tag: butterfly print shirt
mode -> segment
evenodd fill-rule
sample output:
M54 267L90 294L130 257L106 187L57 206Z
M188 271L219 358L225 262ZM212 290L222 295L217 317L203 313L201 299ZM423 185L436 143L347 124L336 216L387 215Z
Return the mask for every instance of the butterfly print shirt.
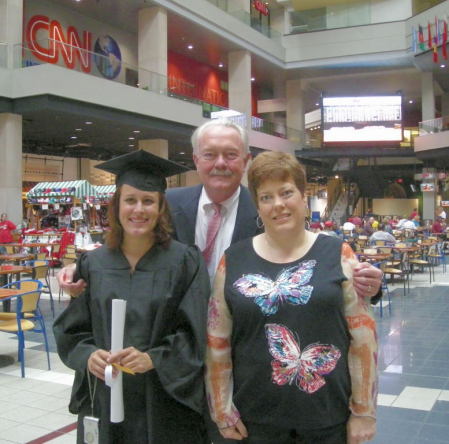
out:
M277 264L266 261L254 251L251 239L233 245L226 252L217 271L212 297L209 303L206 384L207 394L212 416L219 427L234 425L240 416L245 421L303 430L319 429L345 422L350 413L375 417L377 385L376 359L377 346L374 320L365 301L358 298L352 284L352 271L357 262L350 247L338 239L327 236L318 236L312 248L299 260L286 264Z

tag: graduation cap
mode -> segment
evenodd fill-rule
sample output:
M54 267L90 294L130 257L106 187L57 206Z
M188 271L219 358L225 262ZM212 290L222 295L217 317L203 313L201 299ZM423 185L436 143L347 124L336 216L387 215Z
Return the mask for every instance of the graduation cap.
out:
M143 191L155 191L164 192L166 188L166 177L188 171L188 168L176 163L152 154L146 151L139 150L127 154L116 157L110 160L97 165L96 168L112 173L116 175L116 186L118 187L124 184L129 185Z

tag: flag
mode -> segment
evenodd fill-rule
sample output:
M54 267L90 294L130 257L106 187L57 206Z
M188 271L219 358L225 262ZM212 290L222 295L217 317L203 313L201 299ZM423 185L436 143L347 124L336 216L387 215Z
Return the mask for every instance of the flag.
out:
M427 45L429 49L432 48L432 38L431 25L428 21L428 32Z
M440 32L439 21L437 17L435 17L435 35L433 39L435 43L438 46L440 44L441 40Z
M434 42L433 45L433 59L434 63L438 63L438 48L436 44Z
M447 60L448 58L447 48L446 46L448 38L448 27L447 20L443 20L443 24L442 43L442 54L443 58Z
M423 29L421 25L419 25L418 30L418 35L419 47L421 51L424 51L425 49L424 33Z
M413 53L416 53L417 51L417 29L416 31L414 27L412 27L411 35L412 39L412 49Z

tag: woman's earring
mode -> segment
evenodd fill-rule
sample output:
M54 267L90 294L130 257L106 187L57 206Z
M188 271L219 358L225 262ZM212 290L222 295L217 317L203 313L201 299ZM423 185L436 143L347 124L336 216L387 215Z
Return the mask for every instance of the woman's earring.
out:
M264 226L263 222L259 215L256 218L256 224L257 228L262 229Z

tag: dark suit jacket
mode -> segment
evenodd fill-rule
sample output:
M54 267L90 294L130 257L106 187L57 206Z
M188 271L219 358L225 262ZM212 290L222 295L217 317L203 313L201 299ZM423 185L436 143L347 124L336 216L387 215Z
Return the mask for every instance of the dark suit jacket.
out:
M175 229L174 237L179 241L186 244L195 244L195 229L198 206L203 186L198 185L190 187L167 189L166 196L170 209L174 231ZM231 243L251 237L261 232L256 225L257 212L247 188L241 186L237 211L236 220Z

